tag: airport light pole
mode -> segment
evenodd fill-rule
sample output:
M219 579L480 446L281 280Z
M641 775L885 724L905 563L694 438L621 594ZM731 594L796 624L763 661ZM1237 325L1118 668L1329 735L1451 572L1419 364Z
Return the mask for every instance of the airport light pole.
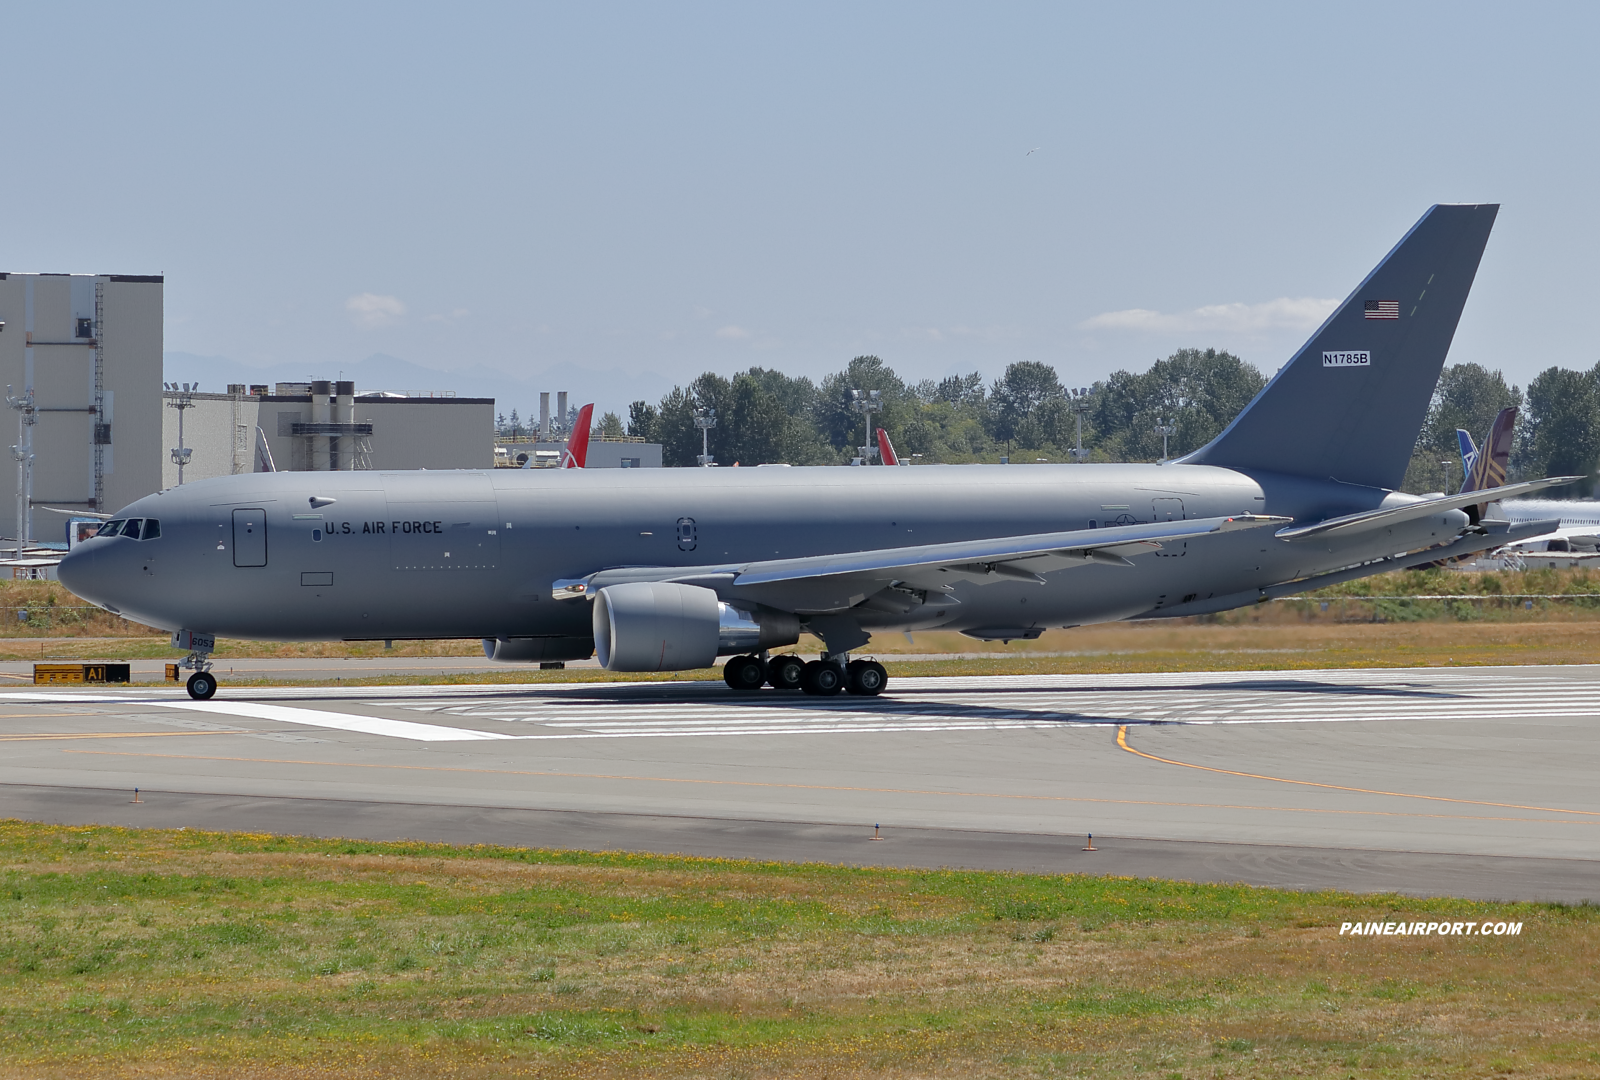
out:
M1161 463L1166 463L1168 459L1168 437L1175 433L1177 429L1175 424L1170 423L1160 417L1154 431L1162 436L1163 446Z
M38 420L33 388L29 385L20 396L14 395L10 385L6 386L7 404L19 413L19 441L10 449L18 465L17 523L16 557L21 560L25 548L31 540L32 469L35 458L32 446L32 427Z
M1446 495L1450 494L1450 477L1453 461L1446 459L1439 463L1444 467L1445 473L1445 479L1444 488ZM1465 475L1463 481L1463 487L1465 482Z
M882 410L881 392L877 390L864 391L856 389L849 392L852 408L865 415L865 445L858 448L861 452L862 463L869 463L879 455L873 436L872 414Z
M714 408L706 408L696 412L693 423L702 432L702 454L696 459L701 467L709 467L713 462L713 457L709 454L708 441L708 433L711 428L715 427L717 422Z
M171 459L178 467L178 487L184 483L184 470L191 457L191 449L184 446L184 414L186 410L195 407L190 394L198 388L198 383L170 383L165 384L170 396L166 404L178 411L178 446L170 450Z
M1072 391L1072 409L1076 415L1076 446L1073 452L1076 460L1081 463L1086 460L1087 455L1083 447L1083 418L1092 408L1092 402L1089 388L1079 388Z

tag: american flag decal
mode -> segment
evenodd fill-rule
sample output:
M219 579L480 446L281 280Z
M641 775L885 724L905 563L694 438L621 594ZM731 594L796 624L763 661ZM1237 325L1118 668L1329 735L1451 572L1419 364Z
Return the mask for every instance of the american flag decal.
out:
M1364 304L1364 316L1368 319L1399 319L1399 305L1397 300L1366 300Z

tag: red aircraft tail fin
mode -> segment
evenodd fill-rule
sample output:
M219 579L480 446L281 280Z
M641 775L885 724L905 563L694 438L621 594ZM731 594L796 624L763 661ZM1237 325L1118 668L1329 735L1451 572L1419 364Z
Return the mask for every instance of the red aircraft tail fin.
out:
M594 404L590 403L581 407L569 437L561 462L561 468L581 468L585 467Z
M895 453L887 432L884 428L878 427L876 434L882 462L886 465L900 465L899 460Z

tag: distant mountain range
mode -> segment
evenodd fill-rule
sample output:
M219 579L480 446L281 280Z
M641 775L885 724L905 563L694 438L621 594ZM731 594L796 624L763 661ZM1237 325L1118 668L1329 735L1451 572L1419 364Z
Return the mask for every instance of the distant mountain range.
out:
M508 415L514 407L522 416L537 415L539 392L550 391L552 408L558 391L569 391L571 407L594 401L597 416L611 410L626 418L629 402L642 399L654 403L673 388L673 381L652 372L632 373L618 369L596 371L565 363L520 376L476 365L447 372L428 368L386 354L374 354L352 364L314 367L284 364L257 367L226 358L168 351L163 355L166 381L199 382L201 391L224 393L229 383L260 384L344 379L355 380L357 393L388 391L413 395L449 392L461 397L488 397L496 400L496 412Z

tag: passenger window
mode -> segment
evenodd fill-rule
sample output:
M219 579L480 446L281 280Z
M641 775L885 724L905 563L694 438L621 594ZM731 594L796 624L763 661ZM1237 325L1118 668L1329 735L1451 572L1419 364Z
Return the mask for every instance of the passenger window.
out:
M139 538L142 540L152 540L161 536L160 523L158 519L144 519L143 529Z

